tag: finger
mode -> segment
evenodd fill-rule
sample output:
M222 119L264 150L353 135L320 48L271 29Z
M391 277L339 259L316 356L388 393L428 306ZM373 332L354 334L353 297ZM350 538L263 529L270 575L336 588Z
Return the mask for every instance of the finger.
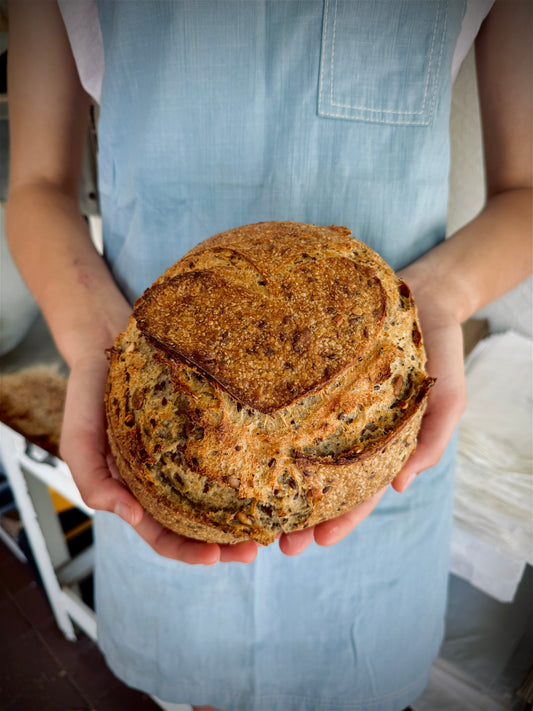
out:
M218 544L210 544L180 536L163 527L147 514L122 481L115 463L107 447L105 428L105 417L103 407L107 367L106 358L92 358L73 369L68 385L62 436L61 455L70 468L81 495L87 505L94 509L114 512L135 528L141 537L162 556L193 564L211 565L219 561L222 555ZM230 546L223 554L226 559L248 562L257 555L257 545L251 542L241 546Z
M92 509L110 511L118 514L130 524L135 525L142 519L143 509L121 480L113 478L106 458L103 453L96 448L93 437L78 433L74 446L68 445L63 448L62 454L72 473L81 496L85 503Z
M68 465L85 504L94 509L115 512L134 526L140 521L143 513L142 508L130 492L120 481L113 478L108 466L106 444L103 405L103 395L107 370L107 364L104 357L93 359L76 367L72 372L68 383L60 451L61 456Z
M384 487L376 494L353 509L338 517L324 522L317 525L314 530L314 538L317 544L323 546L329 546L337 543L344 538L373 511L379 501L388 487Z
M285 555L290 556L300 555L314 540L314 527L301 530L282 534L279 540L279 545L280 549Z
M256 558L257 554L258 545L254 540L237 544L223 544L219 546L220 550L220 562L235 562L250 563ZM109 452L107 458L108 469L115 480L122 481L122 478L119 473L114 460Z
M437 383L429 394L427 411L424 416L415 451L392 484L393 488L399 492L405 491L417 474L437 464L440 460L456 428L466 405L466 394L462 342L455 343L450 338L432 358L432 372L437 373Z
M418 439L417 448L397 477L393 480L392 485L395 490L401 493L405 491L418 474L436 465L440 460L456 428L462 409L457 406L459 398L449 398L435 401L435 407L426 413Z
M119 472L115 461L111 453L109 451L106 455L106 464L110 474L114 480L122 482L123 479Z
M252 541L235 544L224 544L220 545L220 562L232 562L251 563L257 556L259 543Z
M152 516L145 512L142 521L134 527L137 532L159 555L190 564L212 565L218 562L236 562L249 563L253 561L257 554L258 544L253 541L249 541L238 544L227 544L221 545L214 543L208 543L189 538L173 532L159 524Z
M220 554L219 558L220 562L235 562L250 563L256 558L257 554L258 544L254 540L237 544L224 544L219 546L220 550ZM107 459L108 467L113 477L118 480L122 480L112 456L108 454ZM134 526L140 522L136 521Z
M134 528L141 537L161 556L191 564L213 565L220 560L220 548L218 544L199 541L177 534L162 526L145 511L142 519Z

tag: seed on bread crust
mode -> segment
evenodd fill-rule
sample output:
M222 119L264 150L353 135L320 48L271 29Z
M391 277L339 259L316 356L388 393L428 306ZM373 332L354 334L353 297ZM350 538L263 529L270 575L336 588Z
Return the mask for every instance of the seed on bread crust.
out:
M121 476L144 507L162 524L182 535L207 541L234 543L251 539L269 545L280 532L304 529L336 516L372 496L395 477L414 448L432 380L425 371L425 353L411 290L374 251L352 237L348 228L316 226L290 222L271 222L245 226L207 239L164 273L136 303L128 327L109 352L110 366L106 397L109 444Z

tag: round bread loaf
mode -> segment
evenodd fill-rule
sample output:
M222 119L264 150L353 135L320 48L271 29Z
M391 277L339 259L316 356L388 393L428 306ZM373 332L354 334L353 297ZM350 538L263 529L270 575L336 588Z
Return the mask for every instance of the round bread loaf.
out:
M347 227L323 227L291 222L265 222L232 229L202 242L169 269L137 300L126 331L119 335L109 354L110 366L106 398L109 443L121 476L145 509L162 524L180 534L205 541L235 543L251 539L266 545L279 533L297 530L339 516L379 491L397 475L414 449L432 379L425 373L425 355L415 306L408 287L372 249L352 237Z

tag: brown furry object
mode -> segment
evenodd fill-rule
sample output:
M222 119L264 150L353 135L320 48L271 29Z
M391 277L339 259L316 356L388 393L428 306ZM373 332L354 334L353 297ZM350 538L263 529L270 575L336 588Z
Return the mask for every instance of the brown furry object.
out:
M59 445L66 390L67 378L62 375L52 366L40 365L0 376L0 420L27 438L31 442L40 446L55 456L59 455Z

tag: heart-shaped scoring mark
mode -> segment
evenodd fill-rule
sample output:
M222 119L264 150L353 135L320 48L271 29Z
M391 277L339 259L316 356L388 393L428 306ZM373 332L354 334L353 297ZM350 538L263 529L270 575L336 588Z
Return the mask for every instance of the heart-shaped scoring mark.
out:
M243 250L242 245L227 245L217 264L217 248L213 247L208 259L205 254L188 265L191 270L165 277L148 289L136 304L134 314L141 332L171 357L196 368L215 381L240 403L263 413L272 413L321 388L363 357L379 333L387 311L387 294L371 265L358 263L347 254L336 255L311 240L305 252L300 239L298 252L290 245L282 260L283 248L278 242L273 260L273 245L263 242Z

